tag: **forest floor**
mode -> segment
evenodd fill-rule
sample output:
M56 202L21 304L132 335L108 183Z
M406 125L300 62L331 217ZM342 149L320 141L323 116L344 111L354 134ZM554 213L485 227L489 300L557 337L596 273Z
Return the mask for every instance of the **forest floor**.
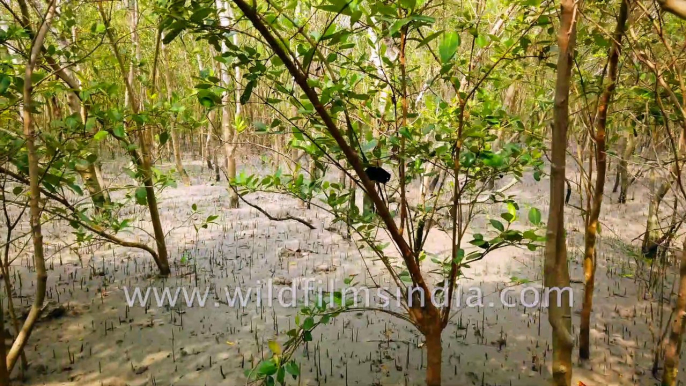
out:
M387 279L380 263L367 258L368 273L357 248L330 225L331 218L319 209L304 210L295 200L270 194L250 194L246 198L276 215L289 213L312 221L314 231L295 221L274 222L246 205L230 211L225 181L214 183L211 173L198 162L185 161L193 185L165 188L159 199L173 273L167 280L157 278L150 256L141 251L98 243L77 249L71 248L73 237L69 225L51 222L44 229L49 271L48 310L61 306L56 313L47 311L34 332L25 353L31 364L24 377L26 385L244 385L244 371L269 353L268 340L286 341L286 331L292 328L297 308L258 306L254 301L243 307L226 305L223 288L258 286L272 277L277 289L306 276L342 288L344 279L355 273L358 287ZM496 251L466 271L461 285L481 287L485 304L494 303L493 307L458 309L443 335L443 379L445 385L547 385L550 376L551 334L545 309L500 306L498 293L507 286L514 286L513 297L526 287L541 288L542 252L510 248ZM651 375L652 353L660 328L661 309L656 298L646 300L641 287L650 269L637 263L636 253L646 221L647 182L639 181L632 186L627 205L616 204L617 194L608 193L601 213L602 231L599 243L597 280L592 325L592 360L581 368L574 352L574 385L658 385ZM422 385L424 380L426 357L421 335L407 323L380 312L345 313L315 330L314 339L295 355L303 375L291 385ZM188 308L181 298L176 307L127 307L123 287L145 289L152 286L212 288L206 306ZM574 325L578 327L582 296L583 228L577 208L567 207L568 244L574 293ZM521 202L520 216L525 220L530 204L541 209L546 219L548 179L538 182L529 177L508 191ZM15 304L20 313L29 307L34 286L29 255L23 251L15 262ZM189 218L194 203L203 217L217 215L216 223L197 232ZM448 239L433 231L425 249L436 255L449 250ZM150 229L143 207L119 215L139 218L132 225ZM484 229L488 216L497 217L505 208L485 208L484 220L474 223L473 229ZM151 243L146 233L136 230L125 237ZM248 172L268 168L255 158L248 166ZM673 267L664 286L666 299L672 291ZM662 326L667 323L672 304L663 304ZM512 277L532 281L515 287ZM117 173L115 165L106 165L106 175ZM686 382L683 360L679 378ZM575 193L571 203L579 204Z

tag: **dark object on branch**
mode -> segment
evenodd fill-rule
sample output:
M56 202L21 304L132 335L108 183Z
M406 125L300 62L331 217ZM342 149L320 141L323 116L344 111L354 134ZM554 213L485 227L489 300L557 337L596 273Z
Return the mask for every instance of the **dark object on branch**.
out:
M565 200L565 205L569 204L570 196L571 198L572 189L569 180L566 181L567 188Z
M380 167L371 166L366 168L364 172L370 180L374 181L379 195L383 202L387 205L387 199L384 195L384 191L386 183L390 181L391 177L390 173ZM376 213L376 204L372 210ZM385 185L383 189L381 185Z
M365 173L369 178L371 180L385 185L386 183L390 181L391 177L390 173L379 167L371 166L365 169Z
M669 243L669 239L674 236L674 232L681 226L681 222L677 222L672 224L668 230L662 234L660 238L656 240L649 241L643 245L642 244L641 252L644 258L651 260L655 259L657 257L660 247L664 245L668 248Z
M642 247L641 251L644 258L651 260L653 260L657 255L658 250L660 246L660 244L656 242L651 242L650 244Z

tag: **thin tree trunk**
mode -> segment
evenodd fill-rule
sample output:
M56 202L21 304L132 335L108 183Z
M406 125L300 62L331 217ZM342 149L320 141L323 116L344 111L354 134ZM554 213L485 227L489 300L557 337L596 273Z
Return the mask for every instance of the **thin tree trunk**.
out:
M9 375L8 370L6 364L6 355L5 332L4 322L3 307L0 302L0 386L9 386Z
M627 132L626 146L625 147L620 160L619 165L620 193L618 201L621 204L625 204L627 198L629 183L628 162L633 155L636 146L636 142L634 138L633 133Z
M168 254L165 241L165 235L162 226L153 183L152 162L152 158L149 148L148 138L149 136L148 131L143 125L138 124L139 133L138 137L139 141L140 155L130 152L133 161L141 176L141 181L145 187L146 197L154 233L159 258L155 261L162 276L171 274L168 261ZM135 114L139 114L139 101L135 92L132 84L128 82L127 73L124 61L118 49L117 40L114 36L110 22L105 13L101 3L97 4L102 18L106 26L106 32L111 45L126 87L130 95L129 101L131 110Z
M23 94L23 113L25 144L28 155L29 189L30 194L29 203L31 233L34 251L34 265L36 272L36 291L33 304L25 321L6 357L7 374L11 373L27 342L40 315L46 292L47 274L44 257L41 223L40 190L40 180L39 161L35 142L37 135L31 111L33 102L32 97L33 88L32 79L33 71L40 53L46 35L54 17L57 0L52 0L48 6L48 10L42 25L33 42L25 72Z
M88 162L84 160L83 162L76 162L74 169L80 176L88 192L97 213L102 213L105 205L109 205L111 202L108 191L104 189L104 183L99 168L99 160L92 162ZM67 101L71 113L76 114L80 117L83 125L86 126L88 115L88 106L80 100L78 96L78 89L76 89L67 94ZM69 50L70 45L76 43L76 25L71 28L71 43L65 38L55 29L51 27L51 31L58 37L57 41L60 47L65 51ZM73 70L68 65L62 69L63 73L72 80L80 89L81 85L80 79L73 74L80 72L80 66L78 62L73 64ZM41 2L34 2L34 4L41 13L45 13ZM62 119L61 109L57 108L55 112L57 119ZM99 155L95 146L90 149L91 154ZM59 3L55 11L59 14ZM57 100L55 104L57 107Z
M585 279L584 294L581 317L579 355L582 360L590 359L590 319L592 310L596 268L596 245L599 216L601 211L607 168L606 135L607 112L616 86L618 70L618 65L622 41L629 12L629 0L621 0L620 8L613 40L608 56L609 71L608 76L608 83L605 87L599 99L595 123L596 129L594 135L594 139L596 154L596 167L597 171L595 185L592 197L591 208L585 230L584 267L584 275Z
M546 234L544 274L544 284L546 288L568 288L570 284L564 223L564 202L567 135L569 123L569 95L571 79L572 61L576 39L577 3L573 0L561 0L560 23L558 34L558 53L556 86L554 104L554 118L552 136L550 184L550 201ZM565 291L559 295L551 290L548 296L548 317L552 330L553 355L552 360L552 383L558 386L571 386L573 338L571 334L572 320L569 293Z
M682 247L680 262L680 271L678 297L674 312L671 329L668 340L665 347L665 356L662 382L662 386L675 386L677 382L677 377L679 361L683 339L684 329L686 325L685 321L686 315L686 240Z
M180 140L178 134L178 130L175 123L175 116L172 116L170 123L170 131L174 158L177 171L181 177L184 184L188 186L192 184L182 162L182 155L180 147ZM164 72L166 87L167 99L170 104L172 103L172 78L170 74L170 62L167 53L167 45L163 43L161 49L167 65Z
M236 130L230 121L230 114L229 110L230 94L226 91L222 98L222 134L224 143L226 172L227 178L232 179L236 178L235 141ZM228 26L230 21L234 19L232 10L228 2L221 0L216 0L216 6L219 12L221 26ZM240 69L236 65L234 86L235 94L235 109L234 122L240 118L241 109L240 104L240 91L239 87L240 75ZM228 90L230 78L226 64L221 63L221 75L222 83ZM232 188L229 192L229 208L238 208L238 195ZM238 45L237 34L233 34L233 44ZM222 50L227 50L226 44L222 42ZM231 184L230 180L227 183Z
M671 181L668 179L663 181L658 185L656 172L651 171L650 177L651 195L648 208L648 213L646 227L642 244L642 255L648 258L653 258L656 256L659 245L657 243L662 234L660 228L658 216L659 212L659 206L671 187Z
M615 179L612 190L612 193L616 193L618 188L619 188L621 176L621 161L620 159L620 163L617 167L615 171ZM620 141L619 147L620 149L623 154L625 147L626 149L626 145L625 141Z
M9 218L6 214L8 223L8 230L6 240L3 263L0 264L0 268L2 271L3 280L5 285L5 293L6 291L8 309L13 328L14 328L15 334L19 334L20 330L20 326L14 306L14 301L12 297L12 289L10 273L9 251L11 244L11 231L9 228ZM25 352L22 351L20 357L21 361L22 374L28 366L27 363Z
M408 227L410 226L408 218L406 192L406 168L405 153L406 141L404 135L400 135L399 171L400 203L400 227L401 236L405 228L406 222ZM407 91L406 57L405 53L407 38L407 34L408 26L401 27L399 58L401 75L401 100L402 116L399 128L406 127L407 123L408 108ZM410 232L408 232L408 237L411 237Z
M213 146L214 128L215 124L216 110L211 110L208 116L207 134L205 142L205 150L206 162L207 166L211 171L213 168L213 161L216 162L216 150L214 144Z

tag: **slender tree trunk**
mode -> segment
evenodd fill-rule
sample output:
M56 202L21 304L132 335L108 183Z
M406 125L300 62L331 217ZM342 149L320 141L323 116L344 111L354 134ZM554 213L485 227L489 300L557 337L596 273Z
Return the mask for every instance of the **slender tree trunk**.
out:
M670 175L657 185L657 176L655 172L651 171L650 179L651 193L651 197L648 208L648 216L646 224L646 229L642 243L642 255L648 258L655 258L659 245L659 240L663 237L663 233L660 228L658 216L659 216L659 207L662 201L669 191L679 171L677 166L677 162L673 162L670 171ZM680 158L683 157L686 147L686 130L682 130L679 139L677 151Z
M662 386L675 386L677 383L677 377L679 361L683 339L684 330L686 325L685 321L686 317L686 240L682 247L680 262L680 271L678 295L677 302L674 311L674 316L672 321L672 325L668 340L665 347L665 354L664 367L662 381Z
M648 258L654 258L656 255L658 247L657 243L662 234L660 228L658 216L661 202L668 192L671 186L671 182L666 180L658 184L656 172L651 171L650 177L651 195L648 208L648 213L646 227L642 244L642 254Z
M3 263L0 266L5 286L5 291L7 298L7 306L12 324L15 334L19 334L21 327L19 323L14 306L14 302L12 296L12 289L10 271L9 253L11 244L11 231L8 231L6 240ZM22 374L26 370L28 366L25 352L23 350L20 354ZM9 227L9 217L7 217L8 225ZM3 363L5 363L3 359Z
M9 386L9 375L8 370L6 364L6 355L5 332L4 322L3 307L0 302L0 386Z
M216 110L211 110L208 116L207 134L205 142L205 154L207 167L211 170L213 170L213 161L216 162L216 150L214 144L213 138L215 135L214 128L215 124Z
M503 101L503 106L509 114L515 114L515 102L517 91L517 82L513 82L506 90L504 94ZM501 149L504 138L505 132L505 128L501 126L497 131L497 136L495 140L492 145L492 150L496 151Z
M224 143L226 175L228 179L234 179L236 176L235 141L236 131L234 126L230 120L230 113L229 109L230 103L230 94L226 91L222 98L222 134ZM232 10L228 2L221 0L216 0L216 6L219 11L221 26L228 26L230 21L234 19ZM238 65L235 70L235 80L234 84L235 96L235 109L234 122L240 118L241 109L240 100L240 90L239 86L240 78L240 70ZM227 65L222 63L221 66L221 76L223 85L228 89L230 81ZM229 208L238 208L238 195L232 188L229 192ZM233 34L233 43L237 46L237 34ZM222 42L222 50L227 50L226 44ZM230 185L232 181L227 181Z
M561 0L560 23L558 34L558 52L557 73L554 103L554 118L552 136L550 184L550 201L546 234L544 274L544 284L546 288L568 288L570 284L564 223L564 202L567 135L569 123L569 95L571 79L572 61L576 39L577 3L573 0ZM573 338L571 334L572 319L569 295L566 291L559 295L551 290L548 297L548 317L552 330L553 355L552 360L552 383L558 386L571 386Z
M25 145L28 154L29 188L30 195L29 204L31 234L34 251L34 265L36 272L36 290L34 300L28 315L11 348L7 353L5 361L8 375L11 373L27 342L40 315L46 292L47 274L44 257L41 223L40 190L40 180L39 159L35 142L37 135L32 115L33 104L32 97L33 87L32 80L33 70L40 54L45 37L52 22L57 4L57 0L52 0L48 6L48 10L42 25L33 42L25 72L23 94L23 112Z
M619 164L615 170L615 182L612 186L612 193L617 193L617 189L619 189L619 183L622 177L622 155L625 151L627 146L626 138L622 138L617 146L617 151L618 149L620 153L619 160Z
M584 267L585 286L581 317L579 353L580 359L585 360L590 358L590 320L593 304L593 296L595 280L597 252L596 248L598 224L604 193L607 166L606 137L607 112L616 86L619 60L625 28L629 13L629 0L622 0L612 43L608 56L609 71L608 76L608 82L599 98L595 122L596 129L594 135L594 139L596 154L596 167L597 171L595 185L592 197L591 208L585 230Z
M105 206L111 203L110 197L108 191L104 189L104 183L99 168L99 158L94 162L87 162L84 155L84 161L75 163L75 170L80 176L90 196L95 208L96 212L102 213ZM86 125L88 116L88 108L86 104L81 101L77 95L78 90L74 90L67 95L68 105L71 113L80 116L83 125ZM54 34L58 37L57 42L63 50L69 50L70 44L76 44L76 25L71 28L71 43L60 35L55 29L51 28ZM79 78L73 75L81 70L79 63L75 63L73 67L64 67L62 71L68 77L80 88L81 82ZM89 153L99 156L96 146L92 146ZM40 2L34 2L41 13L45 12ZM62 114L57 112L58 119L62 119Z
M407 126L408 105L407 90L406 57L405 53L407 38L407 25L401 28L400 45L399 56L401 76L401 106L402 112L400 128ZM409 227L407 208L406 189L406 170L405 151L406 143L404 135L400 135L399 172L400 202L400 229L401 235L405 228L406 222L408 222L407 226Z
M181 177L184 184L187 185L192 185L190 179L183 165L182 158L182 153L180 147L180 141L177 128L175 122L176 116L171 116L170 126L171 138L174 158L177 171ZM170 74L170 65L171 63L168 58L167 51L167 45L163 43L161 49L167 65L164 71L164 74L166 86L167 99L170 104L173 104L172 97L173 96L172 89L172 78Z
M170 275L170 270L164 232L161 222L154 186L152 167L152 156L148 142L149 136L149 130L144 125L138 124L139 133L138 135L140 154L130 151L131 158L137 169L146 192L146 199L152 223L159 258L155 261L157 265L161 275ZM106 26L106 32L119 66L120 72L126 87L130 95L129 102L129 106L134 114L139 114L140 110L140 102L135 92L132 84L128 82L127 73L123 58L119 51L117 44L117 40L112 32L112 28L103 8L100 2L98 6L100 14Z
M629 182L628 163L632 156L635 150L636 142L634 138L633 133L627 131L626 145L622 154L619 164L619 169L620 191L618 202L621 204L625 204L626 202L628 192Z

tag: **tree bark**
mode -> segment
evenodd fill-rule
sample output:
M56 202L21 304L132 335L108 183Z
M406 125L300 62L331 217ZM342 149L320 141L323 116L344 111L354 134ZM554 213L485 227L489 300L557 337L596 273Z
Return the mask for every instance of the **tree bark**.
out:
M632 156L635 150L636 144L633 133L627 131L626 145L622 154L619 164L620 193L618 201L621 204L625 204L627 197L629 184L628 163Z
M185 185L191 185L190 179L183 165L178 132L175 122L175 116L171 116L170 128L173 153L176 169ZM163 43L161 49L167 65L164 72L166 87L167 99L171 106L172 102L172 78L170 75L170 62L167 53L167 45Z
M607 166L606 137L607 111L616 86L618 71L618 63L621 52L621 46L629 11L629 0L621 0L621 4L614 36L608 56L609 71L608 76L608 83L605 87L599 99L595 122L596 129L594 135L596 167L597 171L591 206L585 230L584 266L584 275L585 279L584 296L581 314L579 353L580 359L585 360L590 358L590 319L592 310L596 268L596 247L598 224L604 193Z
M671 187L671 179L668 178L658 184L656 173L651 171L650 179L651 193L648 209L648 213L646 225L646 229L642 243L642 253L645 258L653 258L656 256L658 247L659 247L658 242L662 235L660 228L658 216L659 212L659 206Z
M686 325L685 321L686 317L686 242L684 242L681 253L680 264L680 271L678 297L674 312L674 316L672 322L672 327L665 348L665 354L664 367L662 381L662 386L675 386L677 382L677 377L679 361L683 339L684 329Z
M222 99L222 133L224 144L226 174L227 178L232 179L236 177L235 141L236 131L234 126L230 120L230 93L224 92ZM225 27L229 26L230 21L234 19L232 10L228 2L221 0L216 0L216 6L219 12L220 20L221 25ZM235 72L234 86L235 94L235 110L234 121L237 121L241 112L239 80L240 82L240 69L236 65ZM222 83L228 90L230 78L226 64L221 63L221 75ZM229 192L229 208L238 208L238 196L232 188ZM233 34L233 43L237 46L237 34ZM222 42L222 50L227 50L226 44ZM230 180L226 182L231 184Z
M171 273L168 261L168 253L166 247L165 236L160 217L155 193L152 169L152 156L150 152L148 143L149 131L143 125L138 124L139 133L138 137L140 150L140 155L132 154L131 157L139 173L146 192L146 199L148 206L154 233L158 254L157 264L161 275L168 275ZM106 32L111 45L127 90L130 96L129 101L129 106L134 114L139 114L140 110L140 103L132 84L128 81L126 68L122 57L118 49L117 40L112 32L112 28L100 2L98 8L101 16L106 26Z
M8 375L11 373L27 342L40 315L46 292L47 274L44 257L41 223L40 190L40 179L39 160L35 141L37 136L31 111L33 86L32 81L33 70L38 59L46 35L54 17L57 0L51 0L44 21L33 42L25 72L25 81L23 91L23 112L25 145L28 154L29 188L30 195L29 204L31 234L34 251L34 264L36 272L36 293L28 315L11 348L7 353L5 362Z
M98 161L94 162L85 162L85 155L83 163L76 162L74 169L80 176L90 196L97 213L102 213L105 205L111 203L108 191L103 188L104 186L103 180L100 174ZM86 125L88 116L88 105L80 100L78 96L82 82L73 74L80 72L80 67L77 61L72 67L68 66L62 67L59 72L63 77L68 78L75 87L67 95L67 100L70 112L79 116L84 126ZM57 41L60 47L65 51L69 49L70 45L76 43L76 28L74 25L71 30L72 40L72 44L55 29L51 25L50 29L57 37ZM32 3L42 15L46 12L42 3L37 1ZM55 114L58 119L62 119L61 109L56 109ZM94 147L89 150L92 154L98 155L97 149ZM59 3L56 7L56 12L58 12ZM30 26L23 26L26 28Z
M568 288L570 284L564 223L564 202L567 135L569 123L569 95L571 79L572 61L576 39L577 5L574 0L561 0L560 23L558 34L558 52L556 86L554 102L554 118L552 136L550 184L550 201L546 235L544 273L544 285L548 288ZM568 291L562 292L559 301L556 291L549 291L548 302L548 319L552 329L553 356L552 361L552 383L558 386L571 386L573 338L571 334L571 310Z
M0 303L0 386L9 386L9 376L6 364L6 352L5 337L5 333L3 309L2 305Z
M427 386L440 386L442 377L442 346L441 337L442 329L438 328L437 330L425 335L427 354L427 359L426 382Z

